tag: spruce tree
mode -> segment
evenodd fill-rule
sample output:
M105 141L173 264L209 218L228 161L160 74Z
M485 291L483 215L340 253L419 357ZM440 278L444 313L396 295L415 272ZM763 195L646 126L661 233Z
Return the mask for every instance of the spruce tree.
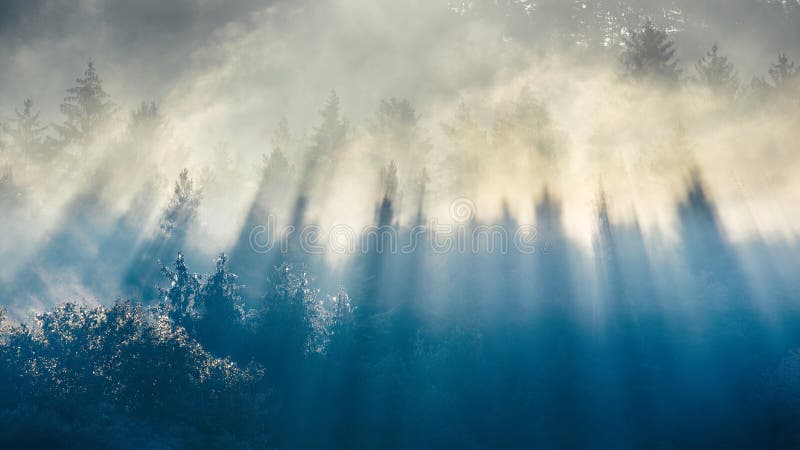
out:
M327 101L320 113L322 121L319 126L314 128L314 134L312 138L311 158L314 163L322 166L318 168L323 170L335 161L335 154L345 143L349 127L348 121L342 116L340 108L340 100L335 91L331 91Z
M697 73L697 81L710 89L715 93L729 95L735 94L739 86L738 78L733 63L729 61L728 57L720 54L718 45L715 42L710 51L695 64L695 69Z
M97 129L107 121L114 112L116 108L111 100L110 96L104 89L102 81L98 74L93 61L89 61L83 77L76 80L77 85L66 90L67 95L59 108L65 117L64 125L56 125L57 130L61 136L63 141L67 143L87 143L93 136Z
M369 123L367 128L371 141L370 156L374 165L382 167L392 161L396 163L400 173L406 175L419 172L422 168L431 146L425 131L420 125L420 117L408 100L391 98L387 100L382 100L374 117Z
M768 72L771 78L773 87L780 90L790 87L791 84L796 81L800 74L800 67L797 67L794 62L789 60L785 54L781 53L778 57L778 60L772 64Z
M678 82L681 72L678 66L678 61L675 56L676 51L674 42L670 40L666 32L657 28L651 21L647 21L640 29L631 31L630 35L624 40L625 50L622 55L622 62L628 75L636 79L643 79L671 83Z
M26 99L23 103L23 111L15 110L16 117L12 121L13 126L6 126L7 133L11 138L11 145L18 155L22 157L24 161L28 161L41 158L45 156L47 145L47 140L45 133L47 126L41 124L39 120L40 112L38 111L34 112L34 104L32 100Z

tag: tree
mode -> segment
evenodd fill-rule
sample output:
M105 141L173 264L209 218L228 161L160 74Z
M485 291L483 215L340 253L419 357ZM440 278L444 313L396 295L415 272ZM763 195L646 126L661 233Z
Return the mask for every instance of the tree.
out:
M419 117L407 99L399 100L393 97L387 100L382 100L376 113L375 118L370 127L371 132L377 134L396 134L403 138L410 131L418 124Z
M158 152L159 145L166 134L166 121L155 102L142 102L137 108L131 111L128 119L125 139L119 143L125 147L120 147L117 153L119 155L113 168L130 174L132 170L137 170L152 180L152 174L156 172L155 161L151 160L152 156Z
M280 369L282 373L279 377L290 375L291 365L297 364L308 354L323 353L329 340L331 315L320 298L318 290L311 287L311 281L304 267L284 263L275 267L270 280L270 285L261 305L254 316L256 333L256 341L260 343L257 351L262 362L284 361L287 366Z
M55 125L65 143L85 143L92 138L97 129L105 123L114 112L116 108L110 99L110 95L104 90L102 82L97 72L93 61L89 61L83 77L76 80L77 85L66 90L68 94L59 108L65 117L64 125Z
M710 51L695 64L695 69L697 73L697 81L710 89L717 94L731 95L735 94L739 86L738 78L733 63L729 61L728 57L720 54L718 45L714 43Z
M174 265L174 270L164 266L161 271L163 275L171 284L167 289L159 288L163 304L168 316L173 323L186 329L191 330L197 314L198 298L200 291L200 276L189 272L182 254L179 253Z
M11 210L16 207L22 205L25 195L22 185L16 180L12 166L8 164L4 166L0 166L0 209L7 210Z
M800 74L800 67L796 67L795 63L789 60L787 56L783 53L778 55L778 60L771 65L768 72L772 81L772 86L776 89L782 90L790 87L793 82L795 82Z
M195 218L203 193L202 189L195 188L194 183L188 174L188 170L184 169L175 184L173 195L161 217L158 232L140 247L128 268L124 277L124 283L130 295L134 295L140 298L153 298L156 294L153 279L161 262L172 258L175 254L180 252L184 244L188 230Z
M26 99L23 103L23 111L15 110L16 118L12 120L13 126L4 127L12 140L11 144L26 163L32 160L38 160L46 156L47 143L45 133L47 126L41 124L39 120L40 112L38 111L34 112L34 104L32 100Z
M161 221L160 228L165 239L174 239L178 241L185 235L187 227L194 218L202 197L202 189L195 188L193 180L189 176L188 170L185 169L180 172L179 178L176 182L174 188L173 195Z
M272 135L272 151L269 156L263 155L262 159L263 163L260 183L256 201L261 202L264 207L268 207L274 210L287 206L285 193L288 187L292 186L295 180L295 169L286 156L287 150L291 152L295 150L295 140L291 133L285 116L279 122Z
M196 306L197 314L197 339L204 347L215 354L230 354L236 346L237 338L241 337L242 326L244 318L244 305L239 292L241 287L237 282L237 276L227 269L228 256L221 254L216 261L216 272L208 277L200 292L199 301Z
M178 447L210 446L215 448L250 447L265 440L262 370L254 366L243 369L230 360L215 357L166 317L161 310L126 301L110 307L87 307L69 303L57 306L54 311L37 314L32 326L16 325L4 329L0 341L0 380L5 396L0 399L0 427L5 431L0 438L3 448L49 447L67 444L90 448L126 448L130 445L150 447L157 436L135 437L140 444L121 443L116 433L135 434L155 427L169 434ZM208 444L220 434L231 434L242 440L241 445ZM31 436L26 431L48 432L57 431L56 437ZM130 430L125 424L136 423ZM82 444L90 436L89 444Z
M386 100L382 100L374 117L368 124L367 129L371 139L371 155L375 158L374 164L381 167L392 161L396 162L400 173L410 180L409 174L418 173L422 168L431 146L425 132L419 125L420 118L408 100L392 98Z
M128 125L131 136L135 139L144 139L149 140L158 135L158 133L164 125L164 119L158 107L155 102L142 102L138 108L131 113Z
M272 150L279 150L285 153L293 153L296 149L297 142L289 126L288 119L284 116L279 119L279 120L277 125L272 134L271 140Z
M342 148L346 141L349 128L349 124L346 118L342 117L340 109L340 100L335 91L331 91L329 97L320 113L322 121L319 126L314 128L314 134L312 138L312 145L310 153L312 164L316 164L318 169L324 170L332 165L335 161L335 155L336 151Z
M336 296L330 296L329 299L333 305L333 314L331 326L332 334L342 333L346 333L352 325L353 315L354 308L351 303L351 299L343 286L340 286Z
M286 194L288 189L292 186L295 180L295 168L288 160L280 148L275 147L269 156L262 156L262 164L261 178L258 191L254 200L254 205L262 209L261 213L266 213L267 209L276 212L282 212L289 206ZM264 217L253 218L259 220L264 220Z
M288 160L280 148L275 147L269 157L262 155L264 178L277 181L276 185L285 188L292 179L294 174L294 167Z
M546 106L534 97L528 88L524 88L508 110L504 111L494 125L493 132L495 146L501 151L506 150L517 151L521 150L530 151L546 156L553 156L555 152L556 141L555 132L551 116Z
M675 56L676 50L674 46L674 42L670 40L666 32L656 28L652 21L647 21L640 29L631 31L630 35L624 40L625 49L622 55L622 62L629 76L638 79L643 79L671 83L678 82L680 75L680 70L678 66L678 61Z

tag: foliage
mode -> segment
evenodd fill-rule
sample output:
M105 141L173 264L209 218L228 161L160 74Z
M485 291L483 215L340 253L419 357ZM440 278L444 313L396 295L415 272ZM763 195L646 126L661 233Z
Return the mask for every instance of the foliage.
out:
M120 426L129 420L140 421L155 429L189 441L201 436L213 437L221 432L242 433L243 440L266 437L265 431L257 418L263 413L261 384L264 376L263 371L255 366L243 368L229 360L212 356L161 310L126 301L110 307L89 307L68 303L60 305L53 311L37 315L31 325L20 324L5 329L0 353L3 363L3 386L15 386L3 400L4 413L0 418L3 422L25 420L29 426L51 414L76 429L91 425L98 414L119 416ZM10 410L31 416L24 419L10 415Z
M60 108L65 117L64 125L57 125L56 128L64 141L68 143L78 142L85 143L94 136L95 131L106 122L115 111L116 107L110 99L110 95L105 91L100 77L93 61L89 61L83 77L76 80L77 85L67 90L67 94Z
M345 143L348 136L349 127L349 123L346 118L342 117L340 106L340 100L335 91L331 91L323 109L318 112L321 117L321 124L314 128L309 156L310 160L321 170L325 170L331 166L335 161L337 151L341 150Z
M647 21L641 28L632 30L629 36L624 40L625 50L622 55L622 61L628 75L636 79L654 80L659 82L676 83L679 79L681 71L678 67L678 61L675 56L676 52L675 44L670 39L666 32L657 28L651 21Z
M194 182L189 176L188 168L181 171L178 179L175 183L172 196L160 224L161 231L165 239L173 239L178 240L183 237L186 229L195 217L196 211L202 197L202 188L196 188Z
M738 89L739 84L738 79L733 63L729 61L728 57L720 54L718 45L715 42L710 51L695 64L695 69L697 73L697 80L703 85L709 88L715 93L730 96L734 95Z
M794 62L790 61L786 54L780 53L777 61L771 65L768 72L772 81L773 87L779 90L787 90L791 85L791 83L795 83L800 76L800 67L796 67Z
M44 135L48 127L40 123L40 112L34 112L34 102L27 98L24 102L22 111L15 110L16 117L12 122L13 126L7 126L6 130L8 134L12 139L11 144L22 157L25 161L40 161L48 154L49 144L49 139Z

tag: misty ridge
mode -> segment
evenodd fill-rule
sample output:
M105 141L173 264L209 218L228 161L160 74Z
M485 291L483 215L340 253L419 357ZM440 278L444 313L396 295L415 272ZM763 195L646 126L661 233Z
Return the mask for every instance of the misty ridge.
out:
M0 377L0 447L16 448L797 448L800 444L800 279L797 266L800 180L800 3L791 1L663 2L505 0L465 2L240 2L228 8L189 0L172 4L114 2L12 2L0 7L0 36L10 44L0 52L0 94L19 101L0 104ZM75 32L91 24L96 37Z

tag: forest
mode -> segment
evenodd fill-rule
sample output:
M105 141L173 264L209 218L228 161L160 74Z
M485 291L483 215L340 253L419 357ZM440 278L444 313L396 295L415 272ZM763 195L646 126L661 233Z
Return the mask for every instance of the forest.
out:
M388 37L371 52L341 53L354 74L267 71L247 64L255 48L268 47L280 65L295 64L279 50L290 45L311 63L318 51L316 41L265 43L274 32L296 37L297 28L345 9L379 28L391 26L358 0L336 1L314 12L278 1L246 20L270 25L251 33L229 23L216 32L210 53L194 57L209 68L164 95L130 103L124 64L110 64L108 83L103 57L86 57L54 102L29 86L20 105L0 104L0 448L160 449L231 448L291 448L800 449L800 208L800 68L798 43L740 63L727 50L743 44L708 39L697 52L686 36L720 36L701 3L560 2L513 0L417 5L428 18L409 27L449 30L417 59L421 67L436 53L435 80L386 92L372 78L392 79L379 65L409 50ZM800 2L754 2L761 17L800 31ZM259 95L250 77L309 84L309 91ZM0 7L20 28L38 26L29 10ZM19 90L0 67L0 96ZM419 9L386 5L391 14L414 16ZM8 38L0 17L0 38L38 48L24 37ZM320 25L320 33L330 40L340 25ZM28 64L23 47L14 64ZM249 112L270 103L261 118Z

